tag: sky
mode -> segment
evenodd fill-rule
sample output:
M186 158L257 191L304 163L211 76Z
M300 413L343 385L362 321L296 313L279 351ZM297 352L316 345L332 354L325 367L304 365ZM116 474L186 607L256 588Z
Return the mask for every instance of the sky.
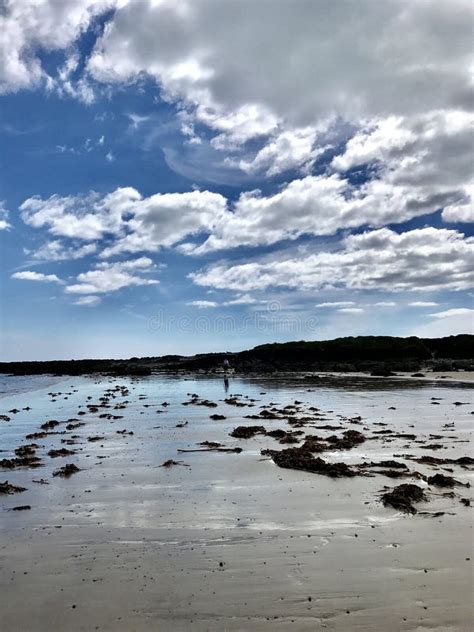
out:
M440 336L473 332L474 220L473 154L474 6L470 0L258 0L0 0L0 357L1 361L146 356L239 350L274 341L326 339L353 335Z

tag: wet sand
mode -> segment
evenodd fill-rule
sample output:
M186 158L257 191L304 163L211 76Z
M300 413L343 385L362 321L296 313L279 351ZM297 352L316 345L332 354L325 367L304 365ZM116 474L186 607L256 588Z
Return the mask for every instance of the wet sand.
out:
M349 449L327 450L320 455L328 462L343 462L355 469L360 463L394 459L426 477L440 472L464 484L473 481L473 468L450 464L430 466L396 455L427 456L452 460L472 454L468 443L472 426L472 386L459 384L350 378L336 383L315 385L296 380L231 380L226 394L222 379L179 379L159 377L139 380L68 378L43 388L0 398L0 413L11 418L0 422L0 459L12 458L14 448L34 442L43 467L0 469L0 480L28 490L0 497L0 630L37 630L258 630L471 630L472 617L472 508L461 503L461 498L472 498L472 487L441 488L415 477L392 479L380 472L337 479L305 471L280 468L261 449L283 450L289 447L262 433L246 440L228 436L238 426L262 425L266 430L297 430L326 438L354 429L364 434L366 441ZM416 505L416 515L404 514L379 502L383 491L405 482L422 486L427 500ZM273 407L280 409L293 404L299 411L282 419L247 419ZM212 441L243 452L177 452L202 448L202 441ZM24 439L50 419L61 423L40 439ZM69 462L81 469L67 479L52 474ZM129 391L114 390L96 411L85 406L100 403L105 391L121 384ZM51 458L47 452L63 448L77 451L71 456ZM213 407L192 403L192 393L218 405ZM309 416L318 417L299 427L287 422ZM66 431L68 419L76 419L84 425ZM223 402L232 394L241 394L233 401L246 406ZM341 426L336 431L314 428L322 425ZM99 418L101 414L121 415L120 419ZM415 434L415 440L390 434ZM17 506L31 506L23 511L8 511ZM183 464L162 467L170 459ZM211 420L213 414L224 415L225 419Z

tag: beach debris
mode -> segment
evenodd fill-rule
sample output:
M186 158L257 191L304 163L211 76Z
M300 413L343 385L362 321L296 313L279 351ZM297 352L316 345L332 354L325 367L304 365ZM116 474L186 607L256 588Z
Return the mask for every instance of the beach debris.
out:
M392 431L391 436L393 438L398 438L410 440L416 440L416 435L411 433L393 433Z
M90 436L86 439L90 442L97 442L105 439L105 437L103 436Z
M208 440L204 441L197 444L203 446L210 448L217 448L222 446L222 444L218 442L206 441Z
M80 427L85 426L85 423L83 422L74 422L76 421L69 423L66 425L66 429L69 430L74 430Z
M418 503L426 499L422 488L414 484L402 484L383 494L381 498L384 506L390 506L402 512L416 514L417 510L412 503Z
M417 478L425 478L417 472L411 472L408 470L404 470L394 469L396 470L388 469L383 469L374 473L376 473L390 478L414 477Z
M424 511L423 511L418 513L418 515L430 518L436 518L444 516L447 513L443 511L432 512ZM454 515L456 514L450 513L448 514L450 515Z
M42 432L38 432L27 434L25 438L29 440L33 440L40 439L50 436L67 434L66 431L51 431L49 432L45 431L40 431Z
M353 470L346 464L339 462L333 463L327 462L319 457L314 457L310 451L302 446L297 448L288 448L281 451L269 450L262 450L261 455L270 456L277 466L284 468L302 470L328 476L333 478L344 477L352 477L357 475L357 472Z
M81 470L75 464L69 463L64 466L53 472L53 477L69 477L73 474L78 472Z
M59 449L53 449L48 452L48 456L52 458L63 457L69 456L75 454L75 451L67 449L68 448L61 448Z
M218 421L227 419L226 418L226 416L219 414L212 414L211 416L210 414L210 419L213 420Z
M325 440L317 435L307 435L303 444L302 444L301 448L310 452L317 452L315 453L327 451L329 448L328 444L323 442Z
M232 448L218 447L208 447L210 448L196 449L177 449L177 452L181 453L204 452L215 452L236 453L241 453L243 450L239 447Z
M288 411L283 411L282 410L283 414L279 414L274 411L276 410L272 410L262 409L258 414L246 415L245 417L249 419L254 419L277 420L282 420L291 415Z
M238 407L251 407L252 405L253 404L248 404L239 400L237 394L236 396L232 396L225 399L224 400L225 404L232 405Z
M297 436L303 434L303 431L287 431L280 429L275 429L277 430L267 431L266 435L278 440L280 444L284 444L297 443L302 440Z
M14 451L16 456L21 457L25 457L34 456L37 448L40 447L36 444L26 444L15 449Z
M7 480L2 483L0 481L0 495L2 495L18 493L26 491L26 488L20 486L16 486L12 484L10 484Z
M474 458L467 456L460 457L455 459L451 458L444 458L436 457L429 455L423 455L420 457L413 456L408 454L404 455L397 455L404 458L412 460L420 464L433 465L443 465L448 464L459 465L463 467L474 466Z
M357 445L365 442L366 438L363 434L358 431L354 430L348 430L343 433L342 439L333 435L324 440L329 443L331 449L343 450L347 450L352 448Z
M267 432L263 426L237 426L230 434L231 437L238 438L247 439L252 437L258 434L264 434Z
M179 465L183 466L187 466L188 465L181 461L176 461L172 459L170 459L162 463L161 467L164 467L169 468L173 466L179 466Z
M393 460L384 460L377 462L365 462L360 464L359 467L375 467L379 468L402 469L408 469L406 464Z
M469 507L471 506L471 502L469 498L460 498L460 501L464 506Z
M41 467L43 464L39 458L32 455L27 455L29 456L17 457L9 459L4 459L0 460L0 469L13 469L17 468L22 467L32 468Z
M12 419L7 415L2 414L1 416L0 414L0 420L7 422L8 422Z
M41 425L40 428L43 430L49 430L54 428L58 426L60 422L59 422L56 420L49 420Z
M453 487L457 485L459 486L470 487L470 483L462 483L450 476L439 473L427 478L428 484L433 485L440 487Z
M343 428L344 427L340 425L334 426L336 425L325 424L327 425L314 425L313 427L318 430L327 430L331 431L342 430Z
M18 506L10 508L10 511L20 511L31 510L31 506L29 505L20 505L22 506Z
M213 408L217 407L216 403L206 399L202 399L197 395L192 393L190 401L184 402L183 401L182 405L198 405Z
M425 478L417 472L411 472L405 464L391 460L385 460L378 462L363 462L357 466L363 471L367 468L376 468L378 470L368 475L376 474L386 476L390 478L399 478L406 477Z

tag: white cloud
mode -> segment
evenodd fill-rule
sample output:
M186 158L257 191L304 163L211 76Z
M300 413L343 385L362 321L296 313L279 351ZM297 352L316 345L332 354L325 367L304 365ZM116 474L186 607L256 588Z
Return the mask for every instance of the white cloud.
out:
M243 292L281 286L309 291L313 290L342 288L357 289L377 289L393 291L412 290L435 291L443 289L460 290L472 287L474 283L474 238L467 238L460 232L444 229L427 228L414 230L399 234L385 228L345 237L340 250L333 252L322 252L292 259L278 259L240 264L218 264L189 275L196 284L221 289L229 289Z
M45 200L38 197L29 198L20 207L22 218L28 224L36 228L45 227L54 235L86 240L97 240L109 234L119 238L115 244L106 249L103 256L108 256L122 252L137 252L141 250L156 250L163 246L170 246L187 236L211 228L214 222L225 211L226 201L223 196L205 191L194 191L186 193L164 194L157 194L148 198L142 198L136 190L130 187L119 189L102 197L94 193L82 197L78 196L63 197L55 195ZM50 249L59 249L57 240ZM129 234L122 236L126 228ZM43 250L42 255L48 254Z
M66 59L62 67L58 69L56 77L46 76L42 77L46 80L46 85L48 90L56 90L60 97L68 96L76 99L88 105L94 102L95 98L94 92L87 78L81 77L75 81L74 74L78 69L80 61L79 54L74 50ZM91 147L85 149L91 150Z
M293 1L281 0L275 12L271 3L252 3L236 0L216 4L204 0L162 1L144 0L131 3L119 10L98 43L89 62L89 70L98 81L121 84L139 80L144 74L157 81L166 99L178 102L189 132L195 122L208 127L216 134L211 142L216 149L233 151L252 138L267 137L267 141L253 158L229 158L229 164L238 165L246 172L264 172L269 175L311 164L319 150L313 146L318 126L337 117L357 123L378 120L381 127L368 144L355 140L349 154L369 158L377 153L400 151L423 134L416 117L447 111L461 112L468 109L471 100L473 55L471 42L473 7L469 0L438 0L434 2L401 3L397 0L372 3L364 10L351 0L328 4L325 0L299 3L296 11ZM405 120L407 129L400 130L397 116Z
M113 292L117 291L125 287L135 286L152 285L160 283L155 279L149 279L142 276L143 273L151 272L154 268L152 260L146 257L142 257L138 259L114 263L101 263L97 264L96 268L87 272L79 274L77 278L78 283L67 286L65 290L67 293L91 295Z
M31 197L24 201L20 207L21 217L25 223L35 228L47 228L52 235L80 239L88 241L97 240L108 234L119 234L125 225L123 215L132 211L135 203L141 199L140 195L134 188L119 188L109 194L102 197L96 193L92 193L86 196L64 196L54 195L44 201L40 196Z
M43 84L62 95L92 102L94 81L125 86L149 77L157 83L162 97L174 104L186 143L207 145L229 167L253 176L273 177L295 169L300 175L277 190L243 192L234 204L210 190L142 196L135 188L120 188L107 195L32 197L20 205L21 216L28 225L48 231L55 238L32 255L38 259L60 260L93 254L100 240L108 240L100 257L177 247L183 254L199 254L244 246L268 245L306 235L331 235L341 230L397 224L441 209L444 222L472 222L472 100L473 49L471 45L473 6L468 0L443 0L405 3L394 0L372 3L366 12L353 0L300 2L280 0L276 12L271 3L234 0L219 3L202 0L6 0L0 18L0 93ZM306 289L333 287L424 290L469 288L473 241L452 230L422 229L401 234L384 229L346 237L338 250L291 258L280 254L269 260L240 264L220 264L192 275L197 284L231 288L239 293L277 285ZM104 264L82 274L69 293L100 293L148 281L121 264ZM113 9L89 60L82 60L74 44L99 14ZM324 173L308 175L327 145L340 147L350 131L352 137ZM41 66L41 54L63 50L65 60L52 77ZM115 158L101 137L80 147L81 153L96 145L110 163ZM133 129L145 123L149 116L126 114ZM360 184L351 184L346 171L361 169ZM334 144L329 138L329 130L339 127L345 130ZM376 177L365 182L366 165L370 164ZM0 230L9 227L7 216L0 213ZM181 243L204 236L204 243ZM61 243L60 238L75 239L72 246Z
M470 223L474 222L474 186L472 184L466 187L466 195L464 200L457 204L452 204L445 207L442 213L443 221L456 223L461 222L466 223ZM469 159L467 163L471 162Z
M468 0L445 0L405 3L394 0L360 3L344 0L332 4L324 0L298 3L297 11L292 0L279 0L276 12L271 3L234 0L218 3L201 0L20 0L7 0L0 22L3 40L0 46L0 80L3 92L31 86L45 80L48 87L89 103L93 98L91 78L107 84L128 85L148 77L156 82L164 98L175 103L189 143L203 142L194 132L195 124L207 126L213 134L212 147L231 153L251 139L261 139L264 145L252 155L229 157L230 163L249 173L277 174L289 169L309 167L322 149L315 145L318 129L337 119L351 122L362 128L339 163L339 169L357 160L390 159L397 153L403 157L399 165L403 172L422 172L426 178L441 171L430 168L438 150L456 161L453 140L447 141L440 127L433 140L429 135L437 117L458 116L469 110L472 96L473 49L471 43L474 5ZM111 9L107 24L83 70L74 44L97 16ZM64 51L67 58L54 77L48 77L41 65L39 51ZM127 114L133 127L138 127L148 117L134 113ZM428 159L413 169L411 163L423 156L423 146L428 147ZM449 204L458 209L459 199Z
M198 254L245 245L252 246L271 244L286 239L295 239L305 234L320 235L332 234L340 229L367 225L373 227L403 221L439 208L439 197L411 199L405 187L372 180L357 189L342 177L335 174L331 176L309 176L291 182L274 195L264 196L258 191L243 192L232 209L228 208L226 198L218 193L195 190L183 193L156 194L143 199L138 191L130 187L120 188L104 196L94 193L84 196L52 196L45 200L37 196L25 200L20 208L22 219L35 228L46 228L53 235L93 241L109 235L117 239L103 251L102 256L107 257L124 252L156 251L162 247L171 247L194 235L209 234L202 244L184 243L177 246L183 254Z
M150 116L142 115L140 115L136 113L128 113L127 116L129 118L131 126L134 129L138 129L140 125L150 120Z
M242 294L231 300L225 302L222 304L226 306L237 305L248 305L255 304L261 302L256 299L249 294Z
M6 0L2 5L0 16L0 94L35 86L42 82L51 85L51 80L42 66L38 52L43 51L49 52L68 49L88 27L95 17L120 4L120 0L62 0L58 2L50 0ZM62 70L65 80L75 68L73 56ZM72 90L72 83L69 87Z
M316 158L323 152L325 148L315 147L317 131L313 126L299 129L282 131L268 142L252 159L243 159L237 160L228 158L225 162L230 166L237 166L243 171L250 174L263 172L268 176L273 176L291 169L300 168L307 170L312 166Z
M23 271L19 272L16 272L11 275L14 279L31 281L40 282L47 282L64 283L54 274L50 274L48 275L34 271Z
M444 207L443 220L452 222L473 221L473 206L472 163L474 115L460 110L430 111L417 117L390 117L373 121L350 139L344 153L334 158L332 164L337 170L344 171L357 166L374 163L378 165L378 177L384 184L388 195L393 187L393 193L403 193L406 208L416 211L423 208L425 213Z
M348 118L394 113L410 113L455 106L464 107L470 102L470 84L472 4L467 0L440 0L433 2L402 3L392 0L370 4L370 10L361 10L360 4L348 0L329 4L323 0L299 3L297 11L292 1L279 1L277 10L269 3L251 3L239 0L216 3L199 0L177 2L144 0L130 3L117 13L97 45L88 67L98 80L127 83L146 73L157 81L170 99L181 99L196 111L196 117L218 131L234 133L239 127L239 113L248 129L241 136L245 138L271 128L272 119L289 121L292 126L312 124L315 118L326 118L335 112ZM252 107L254 112L241 112Z
M335 174L330 176L308 176L291 182L274 195L264 196L258 191L243 192L234 206L234 212L224 213L214 224L213 232L203 244L197 246L188 244L184 251L194 255L242 245L253 246L272 244L285 239L295 239L305 234L316 235L332 234L341 229L364 226L379 227L389 223L399 223L436 210L443 203L439 196L413 197L407 187L378 180L372 180L356 188L345 179Z
M210 235L203 244L185 243L178 247L185 254L198 254L240 246L259 246L307 235L331 235L339 230L366 226L373 228L401 222L442 209L444 221L465 222L472 218L472 116L470 109L474 57L471 43L473 7L468 0L402 3L398 0L370 3L370 11L362 11L352 0L303 2L279 1L275 12L269 3L252 3L242 0L213 3L206 0L65 0L61 2L24 0L9 4L2 18L10 48L5 48L3 71L10 77L10 89L33 84L44 74L36 51L66 49L66 58L54 81L67 93L87 101L91 79L121 87L148 77L158 84L162 97L176 104L177 117L188 143L202 143L195 130L206 126L212 133L211 146L225 154L221 162L249 174L270 177L295 169L306 175L329 143L327 130L339 127L358 129L324 175L299 177L274 194L246 191L232 207L223 197L211 192L170 193L142 199L136 189L118 189L109 196L129 198L123 202L101 196L30 198L21 207L26 222L49 230L53 235L95 240L110 235L119 241L106 248L103 257L123 252L154 251L200 233ZM109 8L116 8L86 63L85 73L73 43L96 16ZM377 164L377 178L352 186L344 172L368 164ZM126 112L132 128L142 126L151 116ZM13 58L25 74L8 72ZM179 227L171 231L170 214ZM115 158L110 150L104 157L110 162Z
M46 228L52 235L88 241L96 241L109 235L117 240L103 251L102 256L107 257L124 252L155 251L162 247L171 247L183 239L203 231L210 232L218 220L226 214L226 199L220 194L197 190L181 193L156 194L144 199L135 188L125 187L102 196L93 192L85 196L64 196L54 195L47 199L43 199L37 196L26 199L20 207L21 217L26 224L36 228Z
M67 246L59 240L53 240L46 243L32 254L33 259L49 261L57 261L78 259L94 253L97 251L97 245L94 243L85 244L81 246Z
M422 337L440 337L461 334L474 334L474 310L466 310L460 307L459 309L446 310L444 317L436 314L434 320L415 327L410 334Z
M408 304L412 307L431 307L436 306L439 304L437 302L429 301L413 301L415 302L411 302Z
M103 252L101 256L108 257L123 252L155 251L162 247L171 247L183 239L203 231L207 232L211 231L218 220L226 214L226 200L222 195L206 191L194 191L182 193L155 194L136 203L131 211L131 218L126 222L129 233Z
M379 307L394 307L398 304L396 302L390 301L381 301L374 303L374 306Z
M468 315L473 319L474 319L474 313L474 309L464 308L451 308L443 311L430 314L431 317L440 318L450 318L454 316L461 316ZM472 323L474 323L474 320L473 320Z
M355 308L341 308L337 310L337 311L341 313L354 314L359 314L364 312L364 309L362 308L357 308L353 307Z
M98 296L90 295L92 296L81 296L78 300L74 301L75 305L92 307L97 305L100 304L102 299Z
M0 230L6 230L10 228L11 226L8 221L9 216L9 212L5 206L4 202L0 201Z
M190 302L186 303L188 306L192 306L196 307L200 309L204 309L217 307L218 303L213 301L201 300L195 300Z
M337 301L333 302L326 302L320 303L315 305L315 307L320 308L345 308L350 307L355 305L356 304L352 301Z

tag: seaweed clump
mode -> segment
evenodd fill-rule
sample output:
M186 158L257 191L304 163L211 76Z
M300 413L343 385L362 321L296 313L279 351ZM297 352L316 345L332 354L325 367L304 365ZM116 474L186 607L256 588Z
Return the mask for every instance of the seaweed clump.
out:
M314 457L311 452L303 447L289 448L280 451L268 450L262 450L262 455L269 455L279 467L306 471L324 475L334 478L347 477L352 477L358 474L344 463L329 463L318 457Z
M382 501L385 507L388 505L403 512L415 514L417 511L413 504L425 500L425 496L421 487L414 484L402 484L387 492L382 495Z

